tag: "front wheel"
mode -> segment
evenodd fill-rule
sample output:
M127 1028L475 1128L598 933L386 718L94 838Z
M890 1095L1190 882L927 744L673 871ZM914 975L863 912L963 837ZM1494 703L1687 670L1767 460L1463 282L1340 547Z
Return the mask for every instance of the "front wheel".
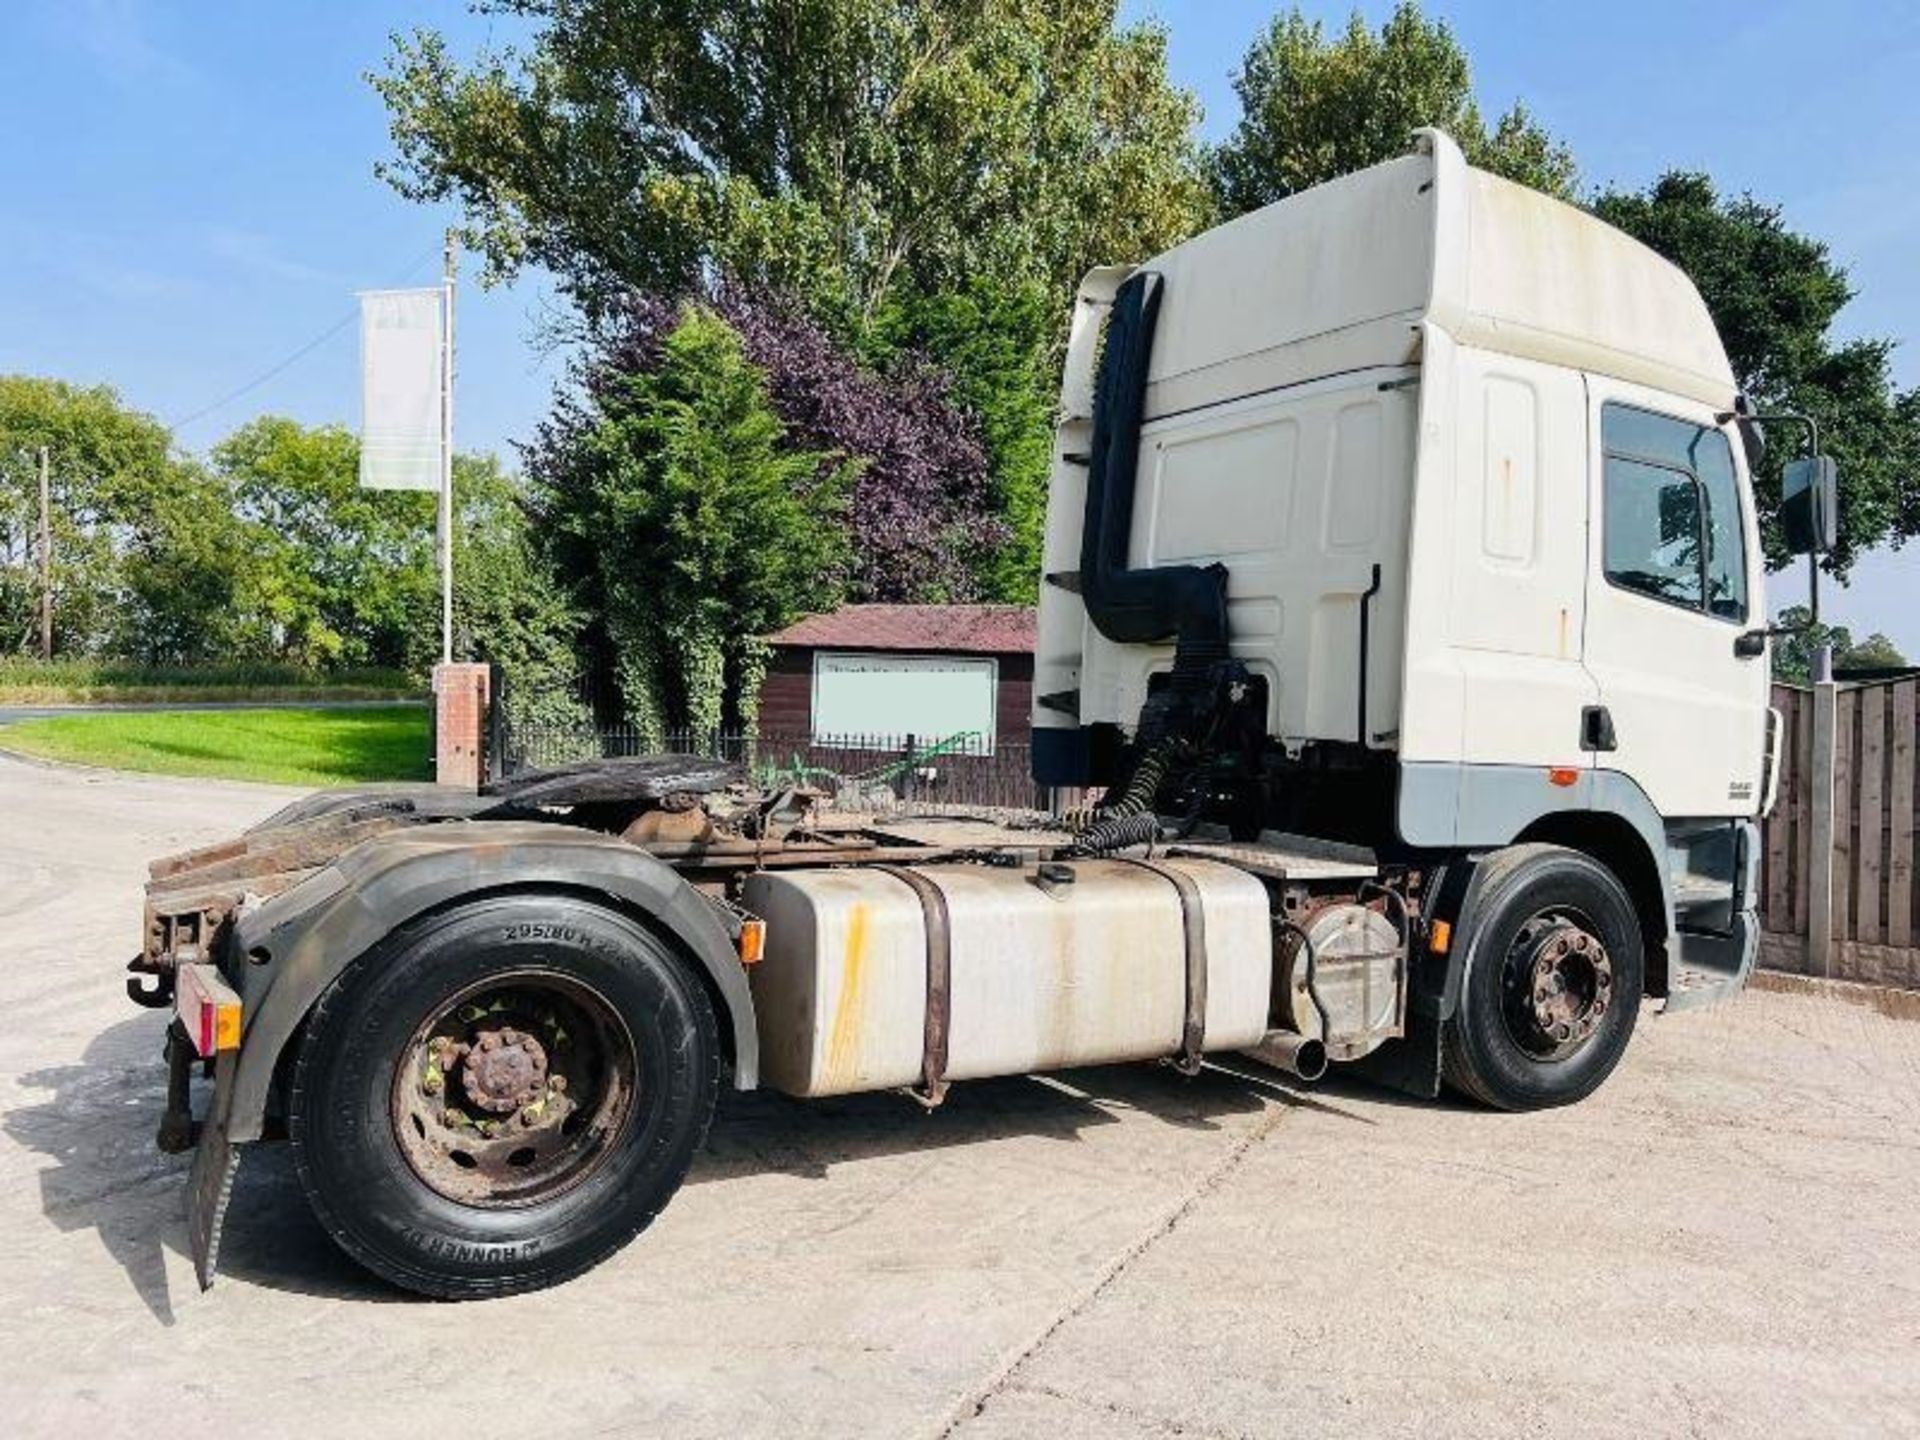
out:
M1531 1110L1573 1103L1593 1092L1615 1068L1632 1034L1643 989L1644 945L1636 911L1617 878L1590 857L1562 847L1526 844L1487 858L1470 915L1461 917L1468 965L1455 1013L1446 1025L1442 1053L1446 1079L1453 1088L1492 1107L1508 1110Z
M444 1298L469 1298L537 1289L568 1279L610 1255L647 1225L676 1190L706 1132L718 1091L719 1049L716 1019L704 990L665 942L633 920L571 897L521 895L480 902L412 924L342 974L316 1004L293 1076L289 1127L299 1176L318 1217L344 1250L401 1287Z

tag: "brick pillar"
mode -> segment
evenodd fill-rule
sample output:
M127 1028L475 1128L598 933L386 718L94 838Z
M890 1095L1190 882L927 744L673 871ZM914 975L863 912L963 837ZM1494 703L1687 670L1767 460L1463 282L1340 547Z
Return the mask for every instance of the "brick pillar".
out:
M481 780L489 700L489 666L483 663L445 663L434 666L433 679L436 715L435 779L438 783L476 790Z

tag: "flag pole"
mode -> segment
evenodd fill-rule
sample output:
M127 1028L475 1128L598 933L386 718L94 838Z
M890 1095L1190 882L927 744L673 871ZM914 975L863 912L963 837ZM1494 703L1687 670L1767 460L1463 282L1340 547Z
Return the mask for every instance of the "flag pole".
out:
M450 229L445 237L442 296L443 310L441 368L441 470L437 524L441 591L442 661L450 664L453 658L453 437L454 318L457 265L457 237Z

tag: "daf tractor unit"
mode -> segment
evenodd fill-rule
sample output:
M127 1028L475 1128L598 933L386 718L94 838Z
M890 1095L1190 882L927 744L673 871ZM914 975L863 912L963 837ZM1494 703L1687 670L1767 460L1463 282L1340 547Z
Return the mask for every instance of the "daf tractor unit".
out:
M702 1144L722 1086L807 1098L899 1089L931 1109L966 1080L1137 1060L1197 1071L1213 1054L1241 1054L1311 1082L1334 1064L1423 1097L1444 1087L1510 1111L1577 1102L1613 1071L1644 1008L1674 1010L1736 993L1756 959L1757 827L1780 773L1753 474L1764 441L1698 293L1678 268L1587 213L1470 167L1447 136L1421 131L1411 153L1224 224L1138 266L1094 271L1078 291L1065 354L1040 590L1032 753L1036 786L1099 797L1091 807L953 816L848 814L806 790L757 787L737 765L668 754L516 775L474 793L424 786L314 795L232 841L154 863L130 993L171 1012L163 1148L195 1148L189 1200L195 1263L210 1284L235 1169L252 1146L284 1137L316 1214L348 1253L400 1286L446 1298L494 1295L562 1282L621 1248L666 1205ZM1816 455L1788 467L1786 532L1803 552L1831 542L1833 465Z

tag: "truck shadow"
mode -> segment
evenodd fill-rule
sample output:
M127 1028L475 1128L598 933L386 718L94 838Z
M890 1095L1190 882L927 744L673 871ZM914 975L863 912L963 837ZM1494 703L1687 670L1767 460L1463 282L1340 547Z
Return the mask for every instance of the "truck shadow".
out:
M772 1093L724 1093L709 1138L686 1182L690 1187L772 1172L824 1180L834 1168L907 1152L926 1152L1016 1136L1039 1136L1070 1142L1133 1111L1184 1129L1214 1130L1276 1102L1370 1124L1336 1094L1311 1094L1282 1075L1209 1068L1191 1079L1165 1066L1138 1064L960 1083L933 1115L901 1094L870 1094L801 1103ZM19 1144L56 1162L39 1172L42 1212L61 1232L93 1231L157 1323L174 1324L177 1287L193 1293L184 1203L189 1156L163 1156L152 1143L166 1093L160 1054L166 1017L140 1014L94 1037L77 1063L23 1074L20 1087L46 1098L8 1111L0 1125ZM221 1279L347 1301L379 1303L414 1299L363 1271L334 1245L307 1206L285 1145L252 1146L240 1168L221 1251Z

